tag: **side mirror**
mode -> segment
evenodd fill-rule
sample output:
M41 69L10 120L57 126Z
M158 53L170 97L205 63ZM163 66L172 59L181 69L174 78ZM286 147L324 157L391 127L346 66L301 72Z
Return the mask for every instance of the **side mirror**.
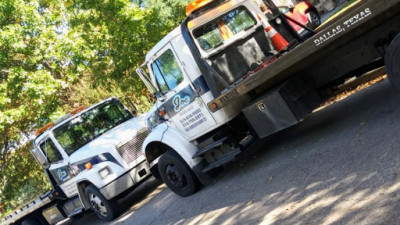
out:
M40 166L44 169L48 169L50 166L50 164L47 159L44 153L38 148L33 148L31 151L31 153Z
M136 69L136 73L138 74L140 78L143 82L150 92L150 93L154 94L159 90L152 84L150 76L146 74L146 72L140 67Z
M127 101L131 109L131 113L134 114L132 115L136 117L137 115L137 108L136 107L129 98L126 98Z

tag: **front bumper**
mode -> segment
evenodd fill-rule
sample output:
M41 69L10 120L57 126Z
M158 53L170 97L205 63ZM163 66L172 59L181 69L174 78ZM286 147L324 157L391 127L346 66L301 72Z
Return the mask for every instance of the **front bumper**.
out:
M112 199L126 190L137 184L146 178L151 175L149 163L145 160L129 171L116 179L107 185L101 188L100 191L107 200Z

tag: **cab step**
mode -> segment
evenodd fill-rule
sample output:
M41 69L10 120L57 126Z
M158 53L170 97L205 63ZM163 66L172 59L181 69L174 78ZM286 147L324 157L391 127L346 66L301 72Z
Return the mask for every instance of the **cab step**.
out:
M81 213L83 213L84 209L83 205L82 207L76 209L75 211L68 215L69 218L70 216L70 218L77 215Z
M226 154L220 159L219 160L214 162L210 164L205 168L201 171L204 173L209 171L220 166L225 163L232 161L237 155L241 153L240 149L238 148Z
M208 145L204 147L198 151L192 156L192 160L193 159L195 158L203 155L207 152L217 147L221 146L223 142L227 140L228 137L223 137L223 138L211 143L211 144Z

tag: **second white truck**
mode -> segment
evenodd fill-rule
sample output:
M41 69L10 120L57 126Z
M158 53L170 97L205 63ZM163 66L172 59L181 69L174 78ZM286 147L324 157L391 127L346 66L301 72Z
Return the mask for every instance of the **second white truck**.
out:
M104 100L88 108L82 107L75 110L37 130L37 136L33 142L34 146L32 153L36 160L43 168L53 187L52 191L8 214L2 224L43 225L54 224L69 217L73 217L85 210L92 209L101 220L109 221L115 218L119 212L116 200L122 195L127 193L151 175L149 165L141 151L141 146L148 133L144 116L135 117L136 113L129 110L116 98L112 97Z

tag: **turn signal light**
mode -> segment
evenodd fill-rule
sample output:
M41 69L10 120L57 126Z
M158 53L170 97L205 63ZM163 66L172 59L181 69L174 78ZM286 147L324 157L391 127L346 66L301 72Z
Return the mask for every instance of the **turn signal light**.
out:
M159 114L162 118L165 114L166 116L166 111L165 110L161 110L159 113Z

